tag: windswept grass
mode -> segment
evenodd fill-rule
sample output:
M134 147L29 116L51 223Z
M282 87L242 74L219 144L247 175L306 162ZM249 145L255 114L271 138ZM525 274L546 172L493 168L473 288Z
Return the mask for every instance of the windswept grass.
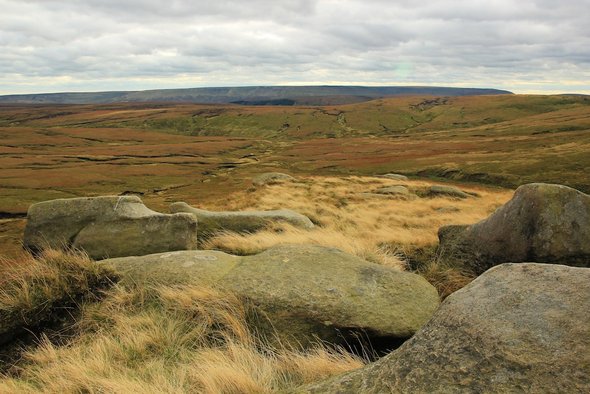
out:
M35 258L29 254L22 254L22 258L15 260L0 260L0 271L2 275L0 279L0 335L5 335L24 326L36 326L54 317L56 309L79 302L84 299L97 297L101 291L110 286L115 278L115 274L110 270L102 266L97 265L84 254L80 252L72 251L67 252L52 250L46 250L39 256Z
M454 266L439 260L436 256L432 256L431 259L418 268L417 273L426 278L437 290L442 299L445 298L454 292L464 287L477 277L475 273L464 267Z
M405 265L403 256L412 248L432 246L437 243L437 232L441 226L449 224L471 224L484 218L509 199L511 191L470 186L461 186L463 190L476 193L480 196L463 200L447 197L425 198L397 198L368 194L381 187L402 184L420 194L433 183L422 181L399 181L370 177L307 177L298 182L286 182L244 192L232 194L222 207L208 206L204 208L241 210L246 209L271 209L288 208L309 216L317 225L315 229L308 231L280 224L266 230L252 234L223 233L215 236L205 242L204 247L218 249L237 254L254 254L280 243L304 244L309 243L338 248L373 262L404 269Z
M58 347L45 340L37 349L28 352L18 374L0 379L0 391L22 393L52 392L179 393L193 392L214 393L264 393L281 391L363 366L361 359L344 352L319 347L305 352L284 348L272 348L258 339L246 324L247 307L233 295L214 289L188 286L174 287L154 285L148 288L118 286L111 291L103 302L84 307L82 319L79 323L80 335L67 346Z

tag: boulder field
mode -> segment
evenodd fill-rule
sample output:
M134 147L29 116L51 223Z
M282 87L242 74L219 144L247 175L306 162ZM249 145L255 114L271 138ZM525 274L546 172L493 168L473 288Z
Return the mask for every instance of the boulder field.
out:
M226 211L216 212L195 208L183 202L172 203L170 209L172 213L187 213L191 214L198 220L199 234L200 237L206 237L216 232L223 231L231 231L241 233L245 233L256 232L273 223L284 222L303 229L311 229L315 226L308 217L288 209L264 211Z
M397 350L376 362L356 371L316 384L301 388L297 393L506 393L510 392L575 393L590 392L590 269L557 265L522 263L500 265L489 270L467 286L448 297L427 324Z
M137 196L115 196L53 200L30 206L23 245L34 252L46 247L83 249L94 259L112 257L97 263L114 269L123 282L146 286L155 283L169 285L191 284L218 287L235 293L250 305L249 324L271 341L307 346L320 341L353 348L363 337L374 343L391 344L390 349L407 339L400 348L365 368L298 389L302 393L416 393L461 392L485 393L506 392L590 392L590 269L571 266L590 267L590 196L563 185L531 184L518 187L512 199L483 221L467 226L446 226L439 230L438 258L482 274L470 284L449 296L440 306L436 289L419 275L374 264L332 248L310 245L279 245L254 256L234 256L218 251L197 251L197 220L203 234L224 230L250 233L279 220L304 228L314 227L307 217L292 211L209 212L178 202L170 207L174 214L162 214L148 209ZM438 189L423 196L445 195L463 199L473 194ZM385 192L404 194L403 186L394 186Z
M558 263L586 267L590 266L590 196L567 186L536 183L521 186L516 190L512 199L483 221L467 226L446 226L439 230L439 253L444 260L455 260L471 268L475 273L480 273L495 265L506 262L521 262L530 261L542 263Z
M259 311L254 324L261 333L269 333L275 329L281 340L304 345L320 340L345 345L356 340L358 336L382 340L408 338L428 320L439 304L438 292L422 277L412 273L399 271L369 262L336 249L310 245L280 245L256 255L241 257L229 255L218 251L182 251L138 257L129 257L105 260L100 263L114 268L124 280L140 284L153 281L164 284L199 284L220 286L244 298Z
M144 205L140 198L133 196L104 196L53 200L34 204L29 208L24 236L24 247L35 252L47 248L74 248L83 250L93 259L147 254L168 251L197 249L197 221L193 215L185 213L171 214L163 214L151 210Z

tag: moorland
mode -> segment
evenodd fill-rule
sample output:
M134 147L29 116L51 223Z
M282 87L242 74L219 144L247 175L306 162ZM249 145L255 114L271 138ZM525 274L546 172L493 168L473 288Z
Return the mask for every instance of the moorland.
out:
M465 97L410 97L390 98L339 106L259 106L138 103L99 105L0 105L0 214L3 219L0 229L0 241L5 254L17 251L26 211L31 203L57 198L111 194L138 194L151 208L161 209L172 201L185 201L205 207L219 208L219 200L232 204L227 195L249 189L252 176L261 172L277 170L298 175L335 176L370 176L392 172L434 180L512 188L531 181L563 184L588 192L590 175L586 170L590 165L590 98L582 96L542 96L501 95Z
M516 187L533 182L556 183L590 193L590 97L582 96L491 95L487 96L410 96L383 98L347 104L276 106L155 102L92 104L0 104L0 255L4 260L0 312L29 324L39 316L59 314L61 331L52 334L32 330L38 340L24 353L1 354L3 378L0 389L17 392L49 391L186 392L198 387L202 392L269 392L289 390L358 368L382 354L353 353L324 346L304 350L264 343L248 324L249 304L222 289L186 284L116 284L120 275L76 252L47 251L34 258L21 250L27 210L31 204L60 198L137 195L152 210L168 213L170 203L184 201L195 207L216 211L291 209L308 217L315 226L305 230L282 222L254 233L222 232L199 237L199 249L223 251L236 256L258 256L278 244L311 244L334 248L392 270L415 272L433 285L442 300L475 279L476 273L437 259L438 229L449 224L472 224L487 217L511 198ZM258 186L251 182L257 175L272 172L289 173L294 180ZM430 193L435 185L459 187L465 196ZM382 191L402 185L411 192L405 197ZM405 175L407 179L382 177L389 173ZM68 311L67 325L57 310ZM532 327L540 313L532 313ZM489 282L507 280L501 276Z

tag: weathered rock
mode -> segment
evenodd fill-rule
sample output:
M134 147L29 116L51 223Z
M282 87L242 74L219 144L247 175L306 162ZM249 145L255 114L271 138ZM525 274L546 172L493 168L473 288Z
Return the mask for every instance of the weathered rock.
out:
M380 175L379 177L384 178L395 180L402 181L408 180L408 177L404 175L391 173L387 173L389 174Z
M454 227L444 227L439 230L440 250L441 257L446 260L456 260L468 265L476 272L482 272L492 266L505 262L519 262L530 261L546 263L564 263L581 266L590 266L590 196L566 186L536 183L522 186L517 189L512 199L486 219L470 226Z
M469 197L471 195L453 186L437 185L433 185L429 187L427 194L430 196L446 196L455 198L464 199Z
M264 173L257 176L253 179L252 183L256 186L260 186L274 184L278 183L282 181L291 181L296 179L291 176L283 173L277 172L270 172L268 173Z
M184 212L194 215L198 221L199 235L202 239L216 232L227 230L240 233L249 233L258 231L273 223L284 222L300 228L309 229L313 228L314 226L310 219L304 215L288 209L265 211L234 211L214 212L195 208L183 202L178 202L170 205L170 210L174 213Z
M357 193L353 196L358 199L375 199L388 200L391 198L387 195L374 193L365 192L361 192L363 193Z
M538 264L504 264L488 271L467 286L448 297L427 324L397 350L377 362L359 370L298 390L298 392L319 393L510 393L518 392L569 393L590 392L590 285L590 269Z
M395 185L393 186L383 187L376 190L375 189L375 193L380 194L394 196L406 197L410 196L410 192L408 188L406 186L400 185Z
M214 251L189 251L105 260L104 264L114 266L124 279L137 283L144 281L155 281L172 284L183 283L218 285L245 298L262 311L269 318L256 320L257 328L263 332L270 332L271 325L279 334L281 339L305 345L318 339L341 344L350 343L357 335L373 338L408 338L429 319L439 302L437 291L423 278L414 274L395 270L368 262L335 249L309 245L281 245L254 256L237 257Z
M287 331L293 330L294 316L300 316L299 323L309 326L312 333L324 332L321 338L328 340L336 331L368 331L372 336L404 338L411 336L431 316L439 301L437 291L420 276L394 270L374 264L335 249L313 246L288 245L274 248L244 260L242 264L229 272L224 281L231 290L246 295L265 310L274 315L271 320L275 326ZM303 334L307 335L307 328L303 327Z
M158 213L147 208L137 196L107 196L53 200L34 204L29 208L24 237L24 247L37 252L44 248L74 248L84 250L94 259L124 256L141 255L174 250L195 249L197 240L197 221L192 215L184 213L171 215Z
M143 256L122 257L103 260L98 263L113 267L120 276L120 283L125 284L134 283L141 284L154 282L165 285L187 284L208 285L213 285L217 283L231 270L242 261L242 257L230 255L223 252L211 250L185 250L154 254Z

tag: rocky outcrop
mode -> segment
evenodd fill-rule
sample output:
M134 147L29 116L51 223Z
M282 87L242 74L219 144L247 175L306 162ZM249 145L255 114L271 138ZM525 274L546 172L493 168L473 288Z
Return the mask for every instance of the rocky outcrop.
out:
M275 184L284 181L291 181L296 179L291 176L283 173L277 172L271 172L265 173L259 175L254 178L252 182L255 186L259 186Z
M411 195L409 189L406 187L402 185L395 185L393 186L383 187L375 190L374 193L384 195L394 196L401 197L408 197Z
M492 266L505 262L519 262L530 261L546 263L564 263L586 267L590 266L590 196L566 186L536 183L522 186L517 189L512 199L486 219L473 225L444 227L439 230L440 254L444 260L454 260L466 264L479 274Z
M470 284L447 298L428 323L396 351L367 367L333 379L301 389L297 392L318 393L490 393L509 392L578 393L590 391L590 283L590 269L554 265L531 264L503 264L488 271Z
M23 245L34 252L47 248L74 248L84 250L91 258L98 259L110 257L141 255L176 250L195 249L197 241L197 222L193 215L184 213L171 215L158 213L147 208L137 196L105 196L54 200L33 204L28 211Z
M137 283L154 280L166 284L191 283L221 286L245 298L260 311L254 323L259 331L266 334L276 329L281 339L305 345L318 339L332 343L349 344L359 337L385 339L408 338L429 319L439 302L437 291L423 278L414 274L395 270L368 262L335 249L309 245L281 245L254 256L237 257L216 251L186 251L106 260L102 263L114 267L123 279Z
M464 199L470 197L471 195L463 191L458 188L453 186L439 185L433 185L428 188L427 196L434 197L443 196L455 198L460 199Z
M222 231L230 231L240 233L250 233L258 231L274 223L280 222L287 223L299 228L310 229L314 227L310 219L304 215L288 209L265 211L233 211L214 212L201 209L195 208L183 202L177 202L170 206L171 212L176 213L182 212L193 214L198 221L199 233L201 239L217 232Z
M393 180L402 181L408 180L408 177L404 175L392 173L387 173L389 174L380 175L379 177Z

